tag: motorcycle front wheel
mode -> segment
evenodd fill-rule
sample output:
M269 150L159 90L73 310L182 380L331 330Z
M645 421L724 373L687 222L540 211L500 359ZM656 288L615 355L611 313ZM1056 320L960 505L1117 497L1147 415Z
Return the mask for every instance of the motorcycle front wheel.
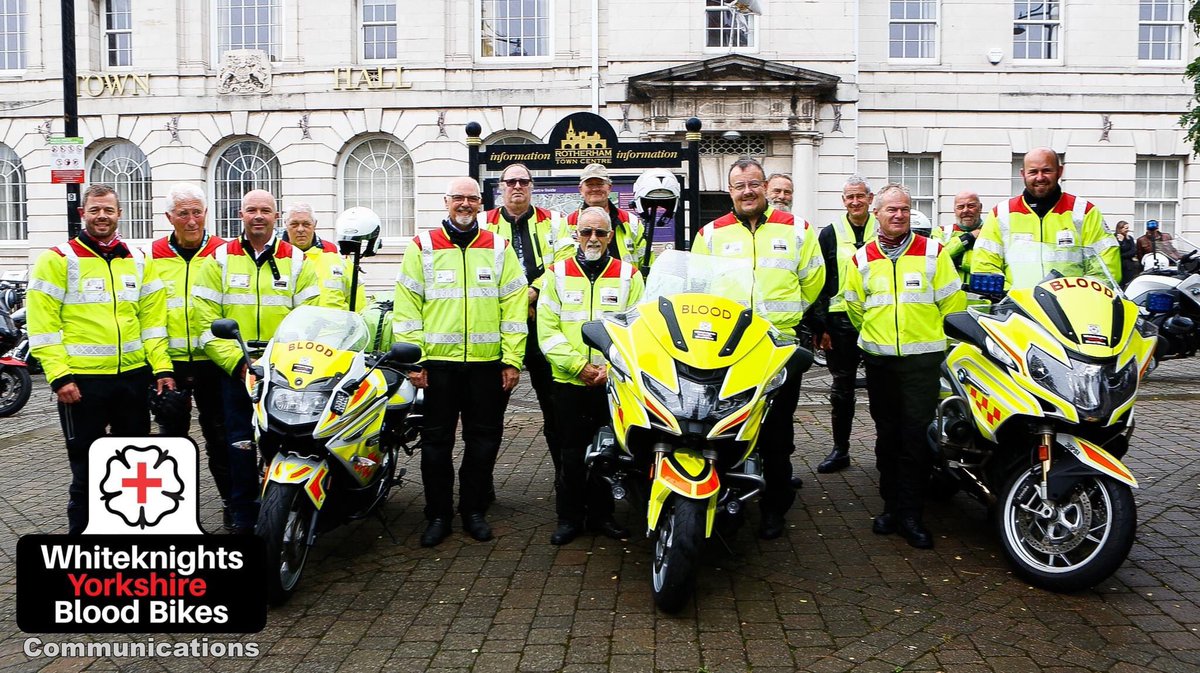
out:
M687 603L693 591L696 561L705 536L707 501L694 500L672 494L660 515L656 533L652 574L652 588L654 601L658 608L668 613L678 612Z
M289 598L299 583L309 550L308 541L312 520L312 505L299 485L272 482L267 485L254 533L265 541L268 574L267 579L268 599L272 605L281 604Z
M25 367L13 366L3 366L0 370L0 417L7 417L17 413L23 408L29 399L31 393L32 383L30 375Z
M1093 586L1112 575L1127 557L1136 534L1136 506L1129 486L1098 474L1081 477L1057 502L1044 501L1037 493L1042 471L1039 465L1029 470L1019 472L1009 479L994 514L1006 555L1019 577L1038 587L1059 592L1072 592Z

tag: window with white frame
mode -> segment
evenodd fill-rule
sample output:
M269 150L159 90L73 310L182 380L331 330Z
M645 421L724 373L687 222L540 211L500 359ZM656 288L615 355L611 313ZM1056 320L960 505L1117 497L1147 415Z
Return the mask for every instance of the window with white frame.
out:
M937 157L932 155L900 154L892 153L888 159L888 183L901 183L909 189L912 209L922 212L933 222L938 222L936 184Z
M22 163L14 151L4 144L0 144L0 240L23 240L27 238L26 183Z
M26 68L26 0L0 0L0 71L9 70L20 70Z
M245 49L256 49L265 51L273 62L281 57L281 0L216 0L216 8L218 57L226 51Z
M706 0L705 12L706 26L706 47L713 49L734 49L753 50L758 48L758 14L750 12L747 3L740 0Z
M1179 61L1182 57L1182 39L1184 28L1184 0L1139 0L1139 28L1138 59L1144 61Z
M1134 211L1135 231L1144 231L1145 223L1150 220L1158 220L1161 231L1173 234L1177 233L1178 217L1180 206L1181 180L1183 160L1173 157L1139 157L1136 166Z
M936 54L938 0L890 0L889 34L889 57L893 59L936 59Z
M1013 51L1012 56L1014 60L1059 60L1059 47L1062 26L1061 17L1061 0L1014 0Z
M389 137L374 137L359 142L347 155L342 175L343 208L361 206L369 208L379 216L382 223L382 237L411 236L415 234L414 166L408 151L401 143Z
M362 0L362 57L364 61L393 60L397 59L397 0Z
M550 42L550 0L480 0L480 56L487 58L516 57L546 57L552 54Z
M112 185L121 200L122 214L120 225L123 236L134 239L150 239L153 234L152 189L150 168L146 156L137 146L127 141L121 141L104 148L96 154L89 173L89 182Z
M132 0L104 0L104 48L106 56L106 64L110 67L132 66Z
M241 140L230 145L217 155L213 168L213 186L216 234L225 238L235 238L241 235L243 227L239 214L242 198L247 192L257 189L266 190L276 197L277 204L282 191L280 165L273 151L259 140Z

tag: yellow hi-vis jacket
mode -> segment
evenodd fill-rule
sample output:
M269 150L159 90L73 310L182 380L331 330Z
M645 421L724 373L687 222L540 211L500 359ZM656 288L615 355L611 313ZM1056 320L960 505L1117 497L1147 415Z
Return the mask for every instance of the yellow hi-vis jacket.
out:
M273 236L264 251L261 263L256 263L252 249L243 237L233 240L217 248L211 257L206 257L193 287L195 306L193 313L193 330L201 333L201 344L210 358L227 372L233 374L243 359L242 351L235 340L215 338L211 330L212 322L223 317L235 320L245 341L266 341L272 338L279 325L292 309L301 305L318 305L320 291L314 269L304 261L303 251Z
M866 245L855 254L848 274L845 292L847 316L859 331L859 347L870 355L903 356L946 351L946 341L943 324L946 314L966 309L966 301L952 260L941 244L914 233L907 247L893 262L881 249L877 239Z
M565 254L574 255L575 243L567 226L567 220L560 212L543 208L534 208L535 212L528 221L533 250L532 251L534 264L542 275L551 263ZM498 234L511 244L513 236L512 224L505 219L501 208L495 208L486 212L481 219L480 228ZM543 283L543 277L539 276L529 284L540 290Z
M999 204L988 214L975 245L975 253L972 260L972 273L1005 273L1007 289L1013 279L1008 266L1008 261L1029 261L1006 259L1014 243L1022 240L1066 246L1091 247L1104 262L1115 281L1121 281L1121 274L1119 245L1114 235L1105 231L1102 213L1094 204L1082 198L1064 192L1055 206L1040 220L1020 194Z
M147 266L144 253L118 242L122 255L107 261L79 238L42 252L35 263L27 293L27 326L31 352L41 362L47 379L55 390L71 380L72 375L111 375L149 366L155 374L171 374L173 368L167 352L166 293L157 273Z
M950 223L934 229L935 234L941 235L933 237L946 248L955 264L964 285L968 285L972 271L972 261L974 254L974 246L969 248L963 243L962 236L970 232L959 227L957 223ZM976 243L980 240L976 238ZM982 235L982 231L978 232Z
M423 358L429 360L472 362L500 361L518 369L522 366L527 336L528 286L523 269L505 238L481 229L466 248L455 245L443 227L418 233L404 253L395 291L393 313L393 341L415 344L422 348Z
M691 246L691 253L752 260L754 269L754 311L782 330L794 330L823 288L826 270L818 244L816 231L802 218L769 207L760 217L760 222L754 234L734 213L730 213L704 226Z
M828 312L845 312L844 295L846 274L854 268L851 263L851 259L860 248L855 246L856 239L847 215L843 213L840 219L830 224L835 235L838 267L838 287L836 293L830 297ZM863 239L863 246L875 239L878 225L874 214L869 214L864 226Z
M649 243L646 239L646 227L636 213L621 209L616 209L618 221L611 222L613 207L606 207L614 233L614 239L621 261L636 266L642 266L646 249ZM562 260L571 257L575 254L575 245L574 234L581 209L569 214L567 220L567 236L572 244L561 246L557 252L556 260Z
M610 256L604 269L594 281L589 278L575 257L553 263L545 276L546 280L538 300L537 323L539 346L550 364L554 381L584 386L578 375L588 363L605 366L605 355L584 344L581 332L584 323L607 314L626 311L638 303L644 290L644 281L635 267Z
M314 244L304 251L306 262L313 266L320 289L319 306L344 310L349 310L350 291L353 275L353 261L342 257L336 245L330 242L317 239ZM366 296L363 282L361 278L355 293L355 312L362 312L366 307Z
M201 332L192 330L191 318L195 301L192 294L192 289L205 257L211 257L215 250L227 242L217 236L206 236L197 252L189 260L181 256L168 236L153 241L146 250L148 266L155 271L164 284L166 296L166 323L168 339L168 353L172 361L209 360L200 341Z

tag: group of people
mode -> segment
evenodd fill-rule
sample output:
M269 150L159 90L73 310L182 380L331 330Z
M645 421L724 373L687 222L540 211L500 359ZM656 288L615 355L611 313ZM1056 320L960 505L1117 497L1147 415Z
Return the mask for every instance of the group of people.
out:
M608 415L604 356L583 344L583 323L637 306L645 287L640 267L651 261L645 223L611 200L612 181L604 165L591 164L581 172L579 209L567 215L532 205L534 179L527 166L512 163L500 175L501 204L483 213L480 185L470 177L450 180L444 199L447 214L439 226L419 232L404 253L393 296L393 339L421 346L422 370L409 375L426 399L421 466L427 524L419 542L432 548L451 535L456 512L467 535L484 542L493 536L485 514L497 495L493 477L509 395L527 369L537 398L555 474L556 526L548 541L562 546L587 531L621 539L630 533L616 521L608 489L588 480L583 460L587 446ZM256 514L257 474L249 403L242 381L247 364L235 343L214 337L209 327L216 318L234 318L246 339L266 341L289 310L305 303L347 307L353 272L334 247L317 239L312 208L293 205L284 216L289 242L275 236L275 197L258 189L245 195L240 212L244 227L239 239L224 242L206 232L204 195L192 185L177 185L168 193L166 215L175 232L139 251L124 244L118 233L121 206L112 188L96 185L84 194L82 234L38 258L29 289L29 340L56 394L73 475L68 514L72 534L86 524L86 448L109 427L120 436L149 432L148 399L184 399L185 413L161 428L167 434L186 434L194 398L212 472L233 532L251 532ZM748 259L755 268L754 310L787 335L810 329L815 346L827 351L831 379L832 448L817 470L828 474L848 467L857 368L864 361L883 506L872 527L879 534L899 533L916 548L930 548L934 540L922 521L923 493L931 465L925 434L937 404L939 367L947 346L942 319L966 305L962 284L972 272L1007 274L1006 254L1016 241L1090 246L1120 279L1120 248L1094 204L1060 190L1063 168L1053 150L1038 147L1024 157L1024 191L984 213L977 193L963 192L955 196L955 222L925 236L913 231L912 197L904 186L892 183L874 193L864 178L850 177L842 189L845 214L820 231L790 211L793 185L786 175L769 176L756 159L736 160L727 173L732 212L702 227L691 246L691 253ZM793 478L794 420L801 385L798 377L787 381L766 414L758 441L765 476L758 533L765 540L781 536L801 479ZM455 501L452 451L460 418L464 447Z

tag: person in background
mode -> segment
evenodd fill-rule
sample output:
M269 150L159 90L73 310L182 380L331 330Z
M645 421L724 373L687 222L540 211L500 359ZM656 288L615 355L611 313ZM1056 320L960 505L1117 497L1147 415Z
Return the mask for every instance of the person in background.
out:
M770 175L767 181L767 198L769 203L773 208L785 212L791 212L794 188L792 179L788 175L780 173Z
M1117 223L1115 234L1120 247L1122 274L1122 287L1126 286L1141 272L1141 267L1136 258L1137 244L1130 232L1130 225L1128 221L1122 220Z

